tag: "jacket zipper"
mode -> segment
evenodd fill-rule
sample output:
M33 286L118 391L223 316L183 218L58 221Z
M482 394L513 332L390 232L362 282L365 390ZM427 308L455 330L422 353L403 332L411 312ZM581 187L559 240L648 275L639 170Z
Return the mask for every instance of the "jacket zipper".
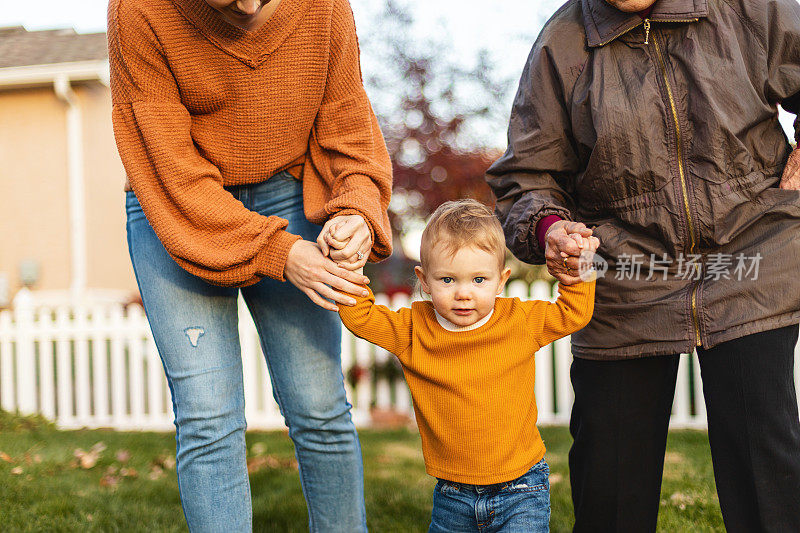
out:
M644 23L638 23L634 25L608 40L600 43L596 47L601 47L623 36L643 24L645 24L646 35L649 37L650 22L677 23L686 23L697 22L700 18L693 18L691 19L665 19L661 20L657 19L644 19ZM644 44L649 44L647 37Z
M654 43L662 73L667 90L669 100L676 133L676 144L678 160L678 165L684 204L687 219L690 241L690 254L692 254L696 244L695 235L689 203L688 198L688 189L686 183L682 157L682 139L677 110L669 81L665 62L663 58L660 46L656 35L654 35ZM695 343L697 347L702 345L699 326L699 321L697 309L697 291L699 286L699 282L692 290L691 301L693 323L696 339ZM645 18L646 41L649 40L649 34L650 20Z

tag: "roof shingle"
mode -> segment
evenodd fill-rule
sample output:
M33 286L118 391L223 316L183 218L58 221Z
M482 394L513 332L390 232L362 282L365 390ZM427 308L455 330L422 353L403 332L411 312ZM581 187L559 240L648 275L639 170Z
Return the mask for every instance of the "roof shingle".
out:
M78 34L72 29L64 29L40 31L28 31L21 27L0 28L0 68L63 63L69 62L103 60L107 59L107 51L106 36L105 32L86 34Z

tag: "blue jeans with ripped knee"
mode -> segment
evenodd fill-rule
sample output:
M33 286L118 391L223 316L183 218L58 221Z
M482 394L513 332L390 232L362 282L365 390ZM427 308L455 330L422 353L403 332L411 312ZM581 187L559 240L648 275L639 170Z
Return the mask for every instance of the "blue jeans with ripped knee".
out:
M126 204L129 250L144 305L171 390L176 429L178 486L185 517L191 531L222 531L229 533L252 530L252 509L246 459L243 375L237 320L238 289L214 286L186 272L168 255L144 215L135 194L127 192ZM275 397L293 440L312 532L357 532L366 530L361 449L345 393L340 357L341 325L337 314L316 306L291 283L267 279L240 290L258 329ZM259 184L226 188L247 207L264 215L276 215L289 220L288 231L314 241L321 228L305 219L302 202L302 184L284 171Z
M549 485L549 467L543 458L521 477L507 482L490 485L472 485L442 480L438 481L434 490L432 515L429 533L461 533L474 532L489 533L493 532L512 533L545 533L549 531L550 508Z

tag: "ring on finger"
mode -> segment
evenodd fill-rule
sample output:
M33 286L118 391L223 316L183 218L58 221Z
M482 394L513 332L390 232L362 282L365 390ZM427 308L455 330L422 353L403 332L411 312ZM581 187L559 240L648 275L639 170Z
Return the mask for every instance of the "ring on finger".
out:
M364 255L364 253L360 251L357 251L356 254L359 260L363 259Z
M569 270L570 267L568 266L567 261L567 257L563 257L562 260L563 265L565 269Z

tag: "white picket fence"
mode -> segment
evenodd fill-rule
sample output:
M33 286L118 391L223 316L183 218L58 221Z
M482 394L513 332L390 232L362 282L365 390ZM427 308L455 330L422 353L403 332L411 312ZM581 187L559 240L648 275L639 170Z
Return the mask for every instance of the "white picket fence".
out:
M15 297L13 310L0 311L0 408L12 412L41 414L63 428L113 428L121 430L171 430L173 417L168 387L146 318L138 305L47 306L36 304L32 294L24 290ZM344 331L342 346L342 363L345 377L354 364L367 371L355 387L346 384L348 397L353 405L353 417L358 426L370 424L370 407L393 410L413 416L413 409L408 390L401 376L391 382L383 373L368 371L385 365L392 355ZM240 299L240 330L244 375L246 415L249 428L270 429L283 427L283 420L273 399L266 366L252 319ZM571 355L567 337L536 354L537 376L535 387L541 425L567 425L573 398L569 378ZM706 418L697 358L682 355L671 423L675 427L706 428ZM554 299L549 284L541 281L530 286L516 281L509 286L506 294L523 298ZM391 299L379 294L377 301L394 308L410 305L408 296L399 295ZM796 368L795 379L800 375L800 368Z

